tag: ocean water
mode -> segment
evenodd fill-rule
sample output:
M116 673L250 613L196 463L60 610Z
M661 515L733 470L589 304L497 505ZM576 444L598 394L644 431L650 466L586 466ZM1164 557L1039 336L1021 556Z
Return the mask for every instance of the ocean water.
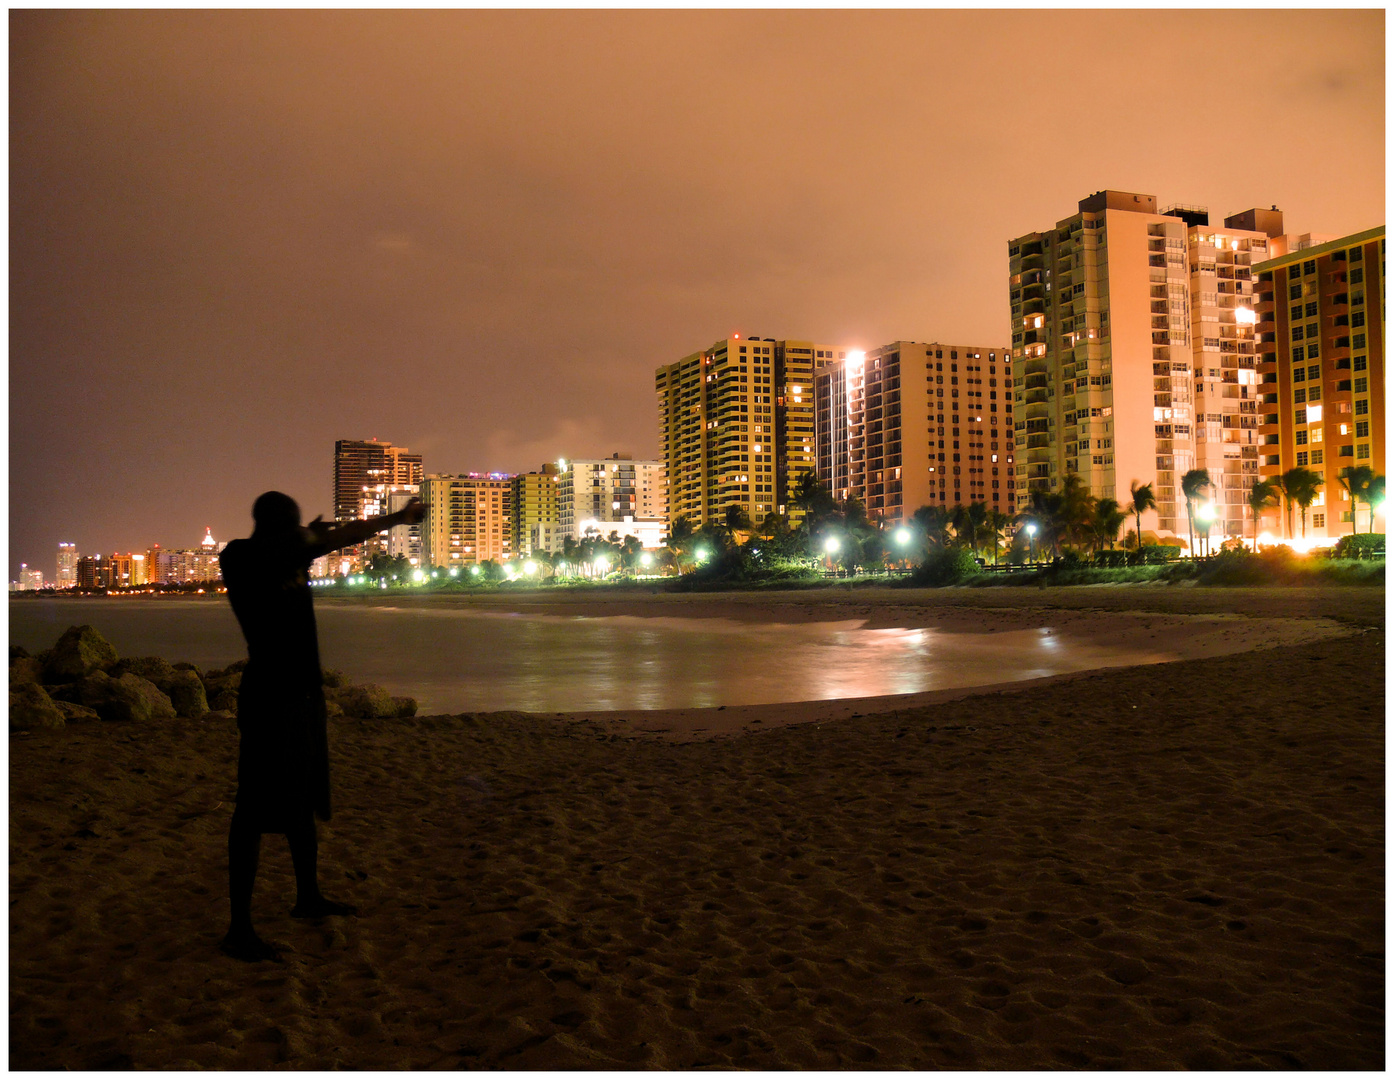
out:
M352 682L378 682L394 694L416 697L421 714L509 709L545 712L702 707L903 694L1028 679L1079 670L1156 661L1164 657L1087 644L1047 627L989 634L953 633L932 629L866 629L859 620L785 624L682 617L594 617L470 610L448 605L321 604L317 608L323 664L342 669ZM245 657L244 642L225 599L121 598L12 599L9 620L10 642L36 652L51 645L68 626L87 622L101 632L122 655L157 655L212 669Z

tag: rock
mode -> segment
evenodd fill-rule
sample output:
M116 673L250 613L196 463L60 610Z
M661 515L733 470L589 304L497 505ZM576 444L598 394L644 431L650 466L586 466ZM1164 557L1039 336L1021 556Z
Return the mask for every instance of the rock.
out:
M396 718L409 718L415 716L418 708L418 703L414 698L402 696L404 697L393 697L392 701L396 710L394 714Z
M342 717L346 715L343 708L335 701L326 699L326 716L331 719Z
M235 716L237 711L238 697L236 690L224 689L209 698L208 703L212 710Z
M45 682L65 682L82 678L97 670L106 670L119 660L115 649L96 631L89 625L69 627L56 643L45 666Z
M10 686L13 687L21 683L37 683L41 681L43 665L37 658L25 656L12 660L10 667Z
M195 670L176 670L172 673L164 690L168 694L177 715L199 720L210 709L203 683L199 678Z
M54 700L55 705L63 715L67 723L99 720L100 716L94 709L68 701Z
M175 671L191 671L201 680L205 677L198 667L192 663L184 661L176 662L172 665Z
M337 669L325 669L322 673L322 683L325 688L340 688L344 686L344 677L343 672Z
M172 719L177 715L170 699L148 680L129 672L114 680L104 672L94 672L80 682L81 704L96 710L102 720L115 722Z
M65 727L64 715L41 686L32 681L11 687L9 698L9 723L11 731L39 728L60 729Z
M346 687L336 693L335 699L349 717L361 719L391 718L397 716L397 707L393 699L384 688L375 684L368 684L361 686Z
M121 659L107 671L115 679L128 672L149 680L163 692L168 693L168 687L174 675L174 669L168 661L156 656L134 657Z
M235 721L236 717L234 711L214 709L203 715L202 720L206 722L211 721Z
M55 702L64 701L81 704L81 691L80 684L76 682L71 683L45 684L44 689Z
M31 655L21 646L12 644L9 648L9 656L11 664L18 659L28 658Z

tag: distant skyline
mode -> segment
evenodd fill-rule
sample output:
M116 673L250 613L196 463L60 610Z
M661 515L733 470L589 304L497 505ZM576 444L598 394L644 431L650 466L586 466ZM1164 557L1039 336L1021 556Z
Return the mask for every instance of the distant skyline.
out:
M333 441L376 438L420 452L427 472L526 471L562 456L657 455L654 369L731 333L805 337L869 350L894 339L1009 342L1006 240L1072 214L1079 198L1108 187L1209 206L1213 218L1276 203L1290 232L1351 233L1385 223L1384 11L13 11L10 16L10 579L23 561L52 577L60 539L91 552L197 545L207 525L220 541L248 533L254 496L272 487L298 498L307 517L332 515Z

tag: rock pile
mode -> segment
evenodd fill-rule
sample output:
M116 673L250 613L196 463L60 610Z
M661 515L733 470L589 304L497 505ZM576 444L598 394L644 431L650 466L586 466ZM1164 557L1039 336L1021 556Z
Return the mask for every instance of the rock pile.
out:
M232 718L236 715L239 686L246 660L204 673L188 662L171 663L158 656L119 658L115 650L91 625L69 627L51 649L31 657L22 647L10 647L10 731L63 727L69 722L99 719L112 722L172 719ZM412 697L393 697L378 685L346 686L341 672L325 672L325 696L329 715L363 719L412 717L418 706Z

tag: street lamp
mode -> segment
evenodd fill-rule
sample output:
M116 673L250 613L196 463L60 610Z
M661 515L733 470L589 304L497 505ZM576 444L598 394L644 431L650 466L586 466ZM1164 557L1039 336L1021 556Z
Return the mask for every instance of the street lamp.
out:
M1034 538L1037 531L1037 527L1035 523L1027 523L1026 530L1028 534L1030 547L1030 560L1033 565L1035 563L1034 546Z
M1195 516L1204 525L1203 542L1206 554L1209 555L1209 541L1211 525L1216 516L1213 504L1205 501L1198 507Z
M905 526L901 526L894 531L893 536L894 541L902 550L901 555L902 561L908 561L908 548L913 538L911 530Z

